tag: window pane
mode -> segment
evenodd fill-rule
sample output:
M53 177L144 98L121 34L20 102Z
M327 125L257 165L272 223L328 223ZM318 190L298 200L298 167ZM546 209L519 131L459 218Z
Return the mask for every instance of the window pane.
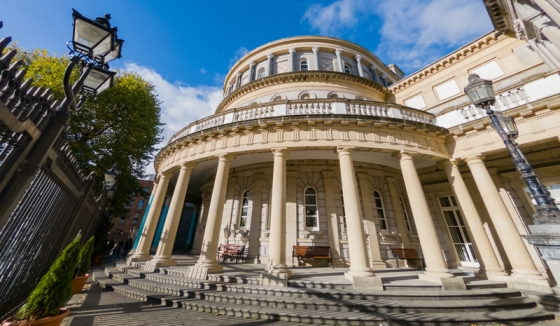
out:
M443 207L450 207L451 205L448 197L441 197L439 198L440 204Z
M457 225L456 221L455 216L452 211L443 211L445 218L448 225L449 226L457 226Z
M451 198L451 203L452 201L453 206L458 206L454 196L449 197Z

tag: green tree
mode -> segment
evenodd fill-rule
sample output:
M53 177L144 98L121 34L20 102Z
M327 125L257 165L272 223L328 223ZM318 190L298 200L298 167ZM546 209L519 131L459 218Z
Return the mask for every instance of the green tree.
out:
M95 188L97 193L101 191L105 172L111 170L116 176L115 197L111 200L109 212L113 215L121 214L126 211L125 207L132 193L141 191L136 179L142 176L143 170L155 153L155 146L160 140L161 127L160 118L160 104L153 86L134 73L121 73L116 76L112 87L97 96L89 98L77 111L71 112L71 119L68 130L69 145L86 175L92 171L96 172ZM22 60L27 70L26 78L31 78L35 86L49 87L57 99L64 98L62 80L68 59L49 55L45 50L36 50L28 53L18 48L18 59ZM76 80L79 74L77 68L71 79Z
M94 247L94 238L92 235L88 240L80 249L77 264L76 271L77 269L76 275L84 275L88 272L91 267L91 258L93 253Z

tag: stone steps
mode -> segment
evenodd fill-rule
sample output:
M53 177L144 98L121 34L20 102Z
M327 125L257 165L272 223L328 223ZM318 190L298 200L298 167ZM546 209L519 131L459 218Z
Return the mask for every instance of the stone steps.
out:
M142 273L126 274L131 269L107 268L104 273L94 272L94 280L104 287L111 288L117 293L137 300L191 310L208 312L240 317L283 321L293 323L303 323L351 325L469 325L473 323L526 322L553 319L554 315L538 308L534 300L521 295L519 291L511 289L478 289L458 291L441 291L414 289L363 292L350 289L340 289L329 287L327 283L315 282L314 287L267 287L248 284L247 278L229 275L212 277L213 281L190 280L183 278L181 269L163 269L158 273Z
M535 301L526 297L515 297L495 300L494 298L482 300L449 300L445 301L423 300L419 300L397 301L388 299L380 300L343 300L335 301L324 299L315 298L303 299L279 297L269 297L258 294L207 292L198 296L206 301L258 306L268 308L274 308L293 309L300 308L306 310L331 311L348 312L346 311L377 312L385 313L392 312L442 312L481 311L493 311L519 309L533 308L537 306Z

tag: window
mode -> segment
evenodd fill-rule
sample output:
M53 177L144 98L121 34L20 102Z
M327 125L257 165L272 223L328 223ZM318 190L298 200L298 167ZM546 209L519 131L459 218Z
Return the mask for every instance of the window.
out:
M348 64L344 64L344 72L348 74L351 74L352 73L351 68Z
M282 97L280 96L276 96L272 98L272 102L278 102L282 100Z
M249 191L245 191L242 196L241 200L240 213L238 221L238 227L244 227L247 225L247 221L249 212Z
M304 190L305 217L305 226L308 228L313 228L317 227L318 223L317 224L318 214L317 201L317 197L315 189L309 187Z
M265 77L265 70L264 68L260 68L257 73L257 79L259 79Z
M310 99L310 94L306 92L303 92L305 93L301 93L299 96L299 99L303 100L306 99Z
M344 204L344 197L342 192L341 191L340 195L342 206L342 216L341 216L343 224L343 233L346 233L347 229L347 224L345 211Z
M449 233L458 256L461 262L466 263L475 263L477 260L475 256L472 243L469 238L462 216L461 212L454 196L438 197L440 207L448 228Z
M407 206L403 197L399 195L399 199L400 203L403 213L405 220L406 226L408 231L411 232L412 230L408 211Z
M383 202L380 192L376 191L373 192L375 211L376 209L379 221L380 228L383 230L387 230L387 224L386 217L384 209Z
M144 200L142 199L140 199L137 206L139 208L137 209L142 209L144 204Z
M304 59L300 61L300 71L308 71L308 63L306 59Z

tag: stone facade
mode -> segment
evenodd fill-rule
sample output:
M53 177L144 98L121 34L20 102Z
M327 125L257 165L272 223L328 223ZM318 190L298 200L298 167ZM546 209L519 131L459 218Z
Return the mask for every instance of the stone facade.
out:
M375 270L397 265L390 248L413 248L425 258L426 268L422 278L455 288L462 287L449 269L459 267L478 268L480 278L504 280L518 287L549 291L547 272L535 249L524 240L534 207L499 137L492 129L487 118L470 103L463 91L471 72L493 80L497 96L496 109L514 117L520 130L519 144L556 199L560 202L560 148L559 75L550 65L528 49L526 42L493 31L404 79L397 66L386 66L364 48L342 40L325 37L294 37L269 43L250 52L233 66L224 81L224 98L213 115L190 124L178 131L158 154L155 163L158 178L153 193L154 199L132 261L150 260L149 268L173 264L171 253L184 201L195 202L200 208L191 252L201 254L197 267L212 273L222 270L215 257L220 243L245 244L249 261L265 263L269 283L290 278L290 267L298 263L291 255L293 245L330 246L335 264L349 266L347 277L357 284L375 284ZM156 227L160 219L165 219L155 258L149 251ZM170 203L165 217L160 214L165 197Z

